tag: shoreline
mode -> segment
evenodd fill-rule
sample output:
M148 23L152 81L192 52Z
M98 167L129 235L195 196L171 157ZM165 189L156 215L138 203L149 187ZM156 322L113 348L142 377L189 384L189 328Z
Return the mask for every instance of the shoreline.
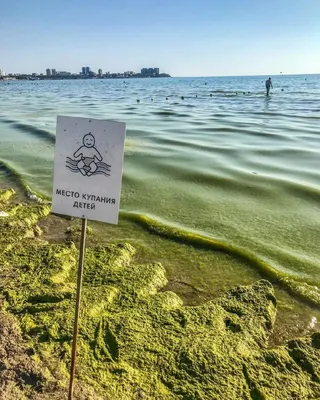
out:
M272 264L265 262L263 259L247 249L239 247L225 241L219 240L199 232L190 230L174 225L163 223L158 220L139 213L120 210L120 217L140 227L150 234L154 234L167 240L170 240L182 245L192 246L196 248L204 249L215 252L221 252L247 264L264 278L269 279L272 283L277 284L290 294L298 298L302 301L311 306L320 307L320 281L318 284L313 278L301 280L298 275L288 275L273 267ZM50 202L52 198L34 190L24 182L20 175L4 162L0 161L0 167L17 182L19 190L24 191L24 195L29 199L40 202Z
M238 271L244 269L246 276L250 270L251 278L237 281L244 285L259 279L269 279L275 287L282 304L282 311L280 315L279 338L275 337L276 344L295 336L307 331L309 325L315 317L320 321L320 310L318 298L314 292L308 292L308 284L283 277L253 254L251 255L242 249L227 244L197 233L172 226L164 225L160 222L140 214L120 211L119 225L114 226L91 221L90 225L95 233L88 238L88 243L93 245L115 243L127 240L141 253L139 257L140 263L161 261L167 269L169 282L168 287L182 297L185 304L196 305L214 298L237 284L227 275L223 277L219 275L220 289L217 293L215 286L210 290L208 278L212 276L215 282L215 270L211 270L210 263L207 257L209 251L212 255L213 266L217 261L223 265L234 264L234 268ZM48 217L39 224L44 229L43 236L50 243L62 243L69 240L63 231L58 231L62 225L65 230L73 229L78 230L78 222L66 217L53 215ZM186 274L174 263L170 266L173 258L169 256L170 252L181 253L180 257L186 261L190 259L198 262L198 257L205 255L204 261L207 265L205 275L199 279L198 275L205 273L195 267L192 271L186 271L190 276L182 277ZM28 185L23 191L17 186L16 199L24 204L50 205L50 198L32 190ZM145 250L145 245L142 246L138 243L149 243L156 248ZM292 324L287 321L292 319L291 310L295 312L296 322ZM222 283L221 279L226 280L227 285ZM311 315L308 322L306 315ZM46 226L48 222L50 229ZM10 184L5 186L10 188Z
M145 75L141 75L135 74L137 75L119 76L83 76L79 75L61 76L37 76L17 75L0 77L0 82L3 81L46 81L69 80L100 80L121 79L140 79L138 78L145 79L150 78L154 79L161 78L171 78L170 74L163 74L152 76Z
M302 339L293 339L280 346L269 348L268 343L274 327L278 305L272 285L264 279L246 286L238 286L215 298L193 306L186 306L178 295L166 289L168 272L162 264L151 260L140 263L140 246L135 248L126 240L105 238L105 243L101 243L101 236L95 227L89 231L85 265L76 390L83 393L83 400L116 398L120 400L134 399L139 392L147 399L182 399L186 396L208 400L214 398L245 398L255 393L289 400L294 393L312 398L319 392L318 373L320 350L320 333L311 333ZM0 331L15 329L17 346L2 334L2 345L11 347L11 359L3 359L6 371L11 367L11 374L4 375L6 386L1 388L4 399L29 393L29 398L36 399L62 398L66 390L71 350L72 327L75 290L77 247L80 233L76 222L49 215L51 206L32 202L24 203L16 202L14 190L0 190L1 210L8 215L0 218L2 233L1 241ZM15 357L19 358L32 353L28 371L17 386L18 373L14 366ZM50 243L46 238L52 232L55 222L65 235L65 243L58 238ZM28 388L30 368L35 382ZM62 229L71 222L71 228ZM26 369L24 361L20 368Z

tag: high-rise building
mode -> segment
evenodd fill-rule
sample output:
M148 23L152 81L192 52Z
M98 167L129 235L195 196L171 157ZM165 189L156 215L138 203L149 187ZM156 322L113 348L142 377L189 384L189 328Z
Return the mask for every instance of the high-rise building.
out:
M5 72L1 69L0 70L0 76L5 76Z
M85 75L86 73L86 67L82 67L82 75Z
M159 68L145 68L141 69L141 74L145 76L152 76L159 75L160 71Z
M72 74L70 72L66 71L59 71L58 70L57 75L62 76L69 76Z
M52 69L52 76L58 75L57 74L57 73L56 69Z
M46 69L46 74L47 76L51 76L51 69Z
M99 69L98 71L98 75L101 75L99 76L103 75L103 73L102 69Z
M89 75L91 70L90 67L86 66L88 67L85 67L85 74L88 75Z

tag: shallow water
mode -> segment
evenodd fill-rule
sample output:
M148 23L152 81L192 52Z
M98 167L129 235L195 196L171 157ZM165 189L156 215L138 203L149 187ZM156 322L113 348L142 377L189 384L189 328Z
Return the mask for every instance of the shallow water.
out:
M146 215L169 226L175 225L187 231L197 232L241 249L265 261L277 270L309 284L320 285L319 269L320 253L318 242L320 237L320 174L319 169L320 75L304 76L279 76L274 78L274 88L269 99L264 95L264 77L144 79L74 81L0 82L0 159L3 177L12 169L34 190L50 195L51 188L56 115L84 116L119 120L127 123L127 134L123 186L121 206L124 211Z

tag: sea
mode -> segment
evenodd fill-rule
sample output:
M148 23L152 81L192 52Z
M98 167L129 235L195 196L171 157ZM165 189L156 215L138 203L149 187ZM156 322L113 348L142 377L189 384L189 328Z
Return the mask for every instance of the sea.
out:
M320 75L273 75L273 88L268 98L265 92L265 76L227 77L69 80L55 81L0 81L0 181L14 178L22 185L50 197L52 188L54 143L57 115L77 116L124 121L127 126L121 205L123 214L144 217L161 225L162 231L174 229L184 234L213 239L223 249L227 248L262 261L275 272L318 289L320 282Z

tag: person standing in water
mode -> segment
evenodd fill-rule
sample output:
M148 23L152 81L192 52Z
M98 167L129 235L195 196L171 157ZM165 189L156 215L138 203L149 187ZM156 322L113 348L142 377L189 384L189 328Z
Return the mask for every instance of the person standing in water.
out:
M270 88L270 87L273 88L271 78L270 76L269 79L267 79L265 83L267 92L267 96L269 96Z

